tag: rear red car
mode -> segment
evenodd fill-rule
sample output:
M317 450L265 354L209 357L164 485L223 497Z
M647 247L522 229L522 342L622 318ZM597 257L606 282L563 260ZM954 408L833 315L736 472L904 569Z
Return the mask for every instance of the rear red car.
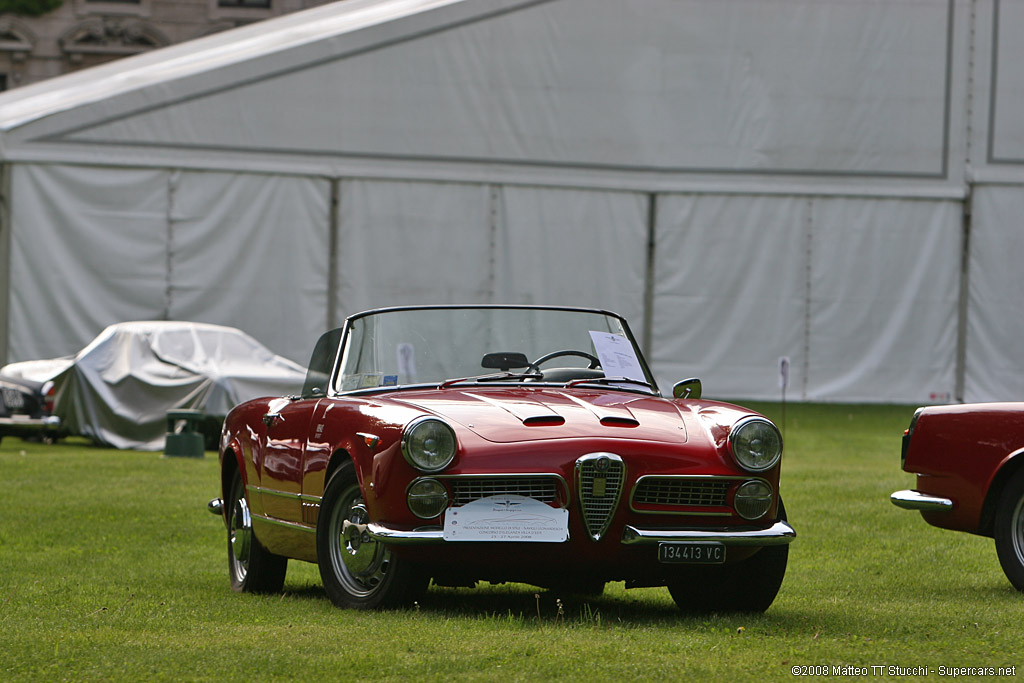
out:
M919 510L926 521L935 526L994 538L998 557L1007 577L1018 590L1024 591L1024 443L1024 403L986 403L928 407L918 409L904 435L901 460L903 470L918 475L915 489L894 492L891 496L892 503L904 509Z

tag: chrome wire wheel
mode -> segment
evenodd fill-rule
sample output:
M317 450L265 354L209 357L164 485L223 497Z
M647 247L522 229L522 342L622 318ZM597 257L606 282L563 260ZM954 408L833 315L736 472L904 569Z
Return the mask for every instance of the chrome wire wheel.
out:
M233 590L241 592L274 593L282 589L287 569L287 558L269 552L262 545L253 530L251 512L244 494L244 487L239 473L235 471L230 488L230 497L226 504L230 506L227 524L227 547L229 574Z
M328 529L330 544L328 559L336 576L346 591L354 597L367 598L383 586L391 561L391 552L382 544L373 540L365 529L365 525L370 521L358 485L353 483L341 493L338 505L331 510Z
M995 518L994 535L997 554L1004 573L1011 583L1019 590L1024 592L1024 470L1020 470L1009 480L1000 495Z
M1020 565L1024 566L1024 496L1017 500L1016 505L1011 516L1010 531L1011 542L1017 561Z
M374 609L398 607L410 604L424 593L429 582L429 576L416 565L394 555L386 545L373 539L366 528L371 521L352 461L341 464L328 481L322 498L317 529L317 554L320 573L326 594L335 605L345 608L360 609Z
M250 551L252 536L251 519L246 502L239 489L233 496L234 502L231 512L229 527L229 541L231 567L234 580L244 584L248 574Z

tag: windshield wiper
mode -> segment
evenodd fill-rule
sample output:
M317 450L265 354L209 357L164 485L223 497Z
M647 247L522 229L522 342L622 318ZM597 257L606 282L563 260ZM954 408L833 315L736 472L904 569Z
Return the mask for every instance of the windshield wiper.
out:
M521 373L504 372L498 373L450 379L444 381L437 387L440 389L447 388L453 385L465 382L481 382L532 379L540 379L544 376L540 373Z
M629 378L624 376L618 377L607 377L585 378L570 380L563 385L563 388L568 388L579 385L586 384L600 384L625 383L640 385L646 387L652 391L655 391L655 387L646 381Z

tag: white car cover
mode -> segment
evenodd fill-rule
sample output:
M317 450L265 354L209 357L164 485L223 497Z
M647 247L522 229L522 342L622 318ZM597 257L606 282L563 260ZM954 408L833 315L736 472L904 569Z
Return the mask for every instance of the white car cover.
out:
M171 321L149 321L112 324L73 358L13 363L2 369L4 373L41 381L53 379L57 387L54 410L70 434L84 435L99 443L116 447L149 450L162 450L167 429L167 412L176 409L195 409L220 419L236 404L262 396L298 395L306 374L305 368L272 352L239 329L209 324Z

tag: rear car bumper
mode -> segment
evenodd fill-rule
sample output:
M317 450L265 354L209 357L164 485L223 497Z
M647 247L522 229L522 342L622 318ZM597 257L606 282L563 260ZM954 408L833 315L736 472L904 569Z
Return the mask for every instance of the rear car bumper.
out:
M898 507L911 510L927 511L952 511L955 506L953 501L949 499L925 494L915 490L903 490L892 493L890 497L891 502Z
M32 418L25 416L14 416L10 417L0 417L0 436L31 437L57 437L61 431L61 419L56 416L49 416L37 418Z
M706 541L719 542L729 546L741 546L756 547L788 544L797 536L795 531L786 521L779 521L767 529L716 529L694 530L640 529L627 525L624 530L621 542L626 545L655 544L663 542L696 541ZM421 545L444 543L443 532L440 528L413 530L396 530L383 525L370 523L366 525L365 530L374 540L395 545Z

